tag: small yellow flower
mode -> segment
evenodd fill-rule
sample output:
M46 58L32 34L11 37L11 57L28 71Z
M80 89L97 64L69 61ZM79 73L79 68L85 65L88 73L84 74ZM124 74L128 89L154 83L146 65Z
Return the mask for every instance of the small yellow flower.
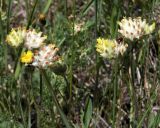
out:
M25 37L26 31L24 28L19 27L19 28L12 29L10 33L8 34L6 38L6 42L10 45L14 47L16 47L20 46L23 42Z
M155 28L155 23L152 23L152 25L146 24L145 29L144 27L145 34L149 34L153 32Z
M113 40L106 39L100 38L98 38L97 41L96 47L96 51L99 52L102 57L110 59L115 57L115 49L116 43L115 42L117 41Z
M21 62L24 63L31 63L33 60L33 55L32 51L28 51L23 53L22 54L20 58Z

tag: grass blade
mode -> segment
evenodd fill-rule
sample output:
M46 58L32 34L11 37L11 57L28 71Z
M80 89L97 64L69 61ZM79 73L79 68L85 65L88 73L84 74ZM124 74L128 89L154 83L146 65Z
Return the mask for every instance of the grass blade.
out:
M69 122L68 121L66 116L61 109L61 108L56 98L55 93L50 82L50 80L49 80L45 71L41 69L42 70L40 70L43 77L47 86L51 93L53 97L53 101L56 106L57 109L62 119L64 124L65 124L66 128L72 128Z

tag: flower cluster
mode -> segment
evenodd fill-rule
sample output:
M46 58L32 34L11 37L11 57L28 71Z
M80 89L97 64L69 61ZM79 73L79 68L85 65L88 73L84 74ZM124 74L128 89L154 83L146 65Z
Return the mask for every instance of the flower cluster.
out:
M58 48L55 47L55 45L51 44L48 45L44 46L40 48L40 50L35 53L34 59L32 65L35 66L41 67L43 68L51 65L60 58L59 57L57 54Z
M118 31L122 36L126 38L131 40L132 42L135 39L140 39L142 36L147 35L153 32L155 28L155 23L154 23L151 25L150 26L147 22L146 24L146 20L142 20L142 18L140 17L134 18L128 17L130 18L124 18L119 22L118 23L120 27L120 29ZM121 42L117 42L117 41L113 39L114 40L99 38L98 37L96 47L96 51L99 52L102 57L110 59L114 58L120 55L122 56L127 49L128 45L128 44L122 41Z
M123 43L119 43L115 40L106 39L100 38L97 39L96 51L99 52L102 57L110 59L117 57L119 55L123 55L126 50L126 49L128 46L128 45Z
M25 42L24 46L29 49L40 48L38 47L42 46L44 41L45 41L46 38L47 40L47 36L42 36L42 32L39 32L39 33L34 30L30 30L28 31L27 31L26 35Z
M16 47L20 46L23 42L24 44L24 45L27 49L31 49L38 48L41 46L42 46L43 43L47 37L48 36L42 36L42 32L36 32L36 30L35 29L31 30L28 30L28 31L24 28L19 27L19 28L12 29L10 33L8 34L6 38L6 42L10 45Z
M42 33L43 32L36 32L36 30L35 29L31 30L27 30L23 28L18 28L16 29L12 29L12 31L8 34L6 38L6 42L10 45L16 47L21 46L19 45L24 44L24 46L28 51L22 53L20 59L21 62L27 64L37 67L42 68L46 68L46 67L51 65L56 61L60 58L59 57L57 54L58 48L53 44L45 45L44 41L47 39L47 36L43 36Z
M146 24L146 20L142 20L142 18L141 17L133 18L129 17L128 19L126 18L124 18L119 22L118 23L120 27L120 29L118 30L124 37L129 39L132 40L141 38L144 34L145 35L152 33L155 28L155 23L154 23L151 25L150 26L147 22Z
M26 29L24 28L19 28L21 27L14 29L10 30L12 31L7 35L6 40L6 42L10 45L14 47L16 47L20 46L23 42L26 34Z

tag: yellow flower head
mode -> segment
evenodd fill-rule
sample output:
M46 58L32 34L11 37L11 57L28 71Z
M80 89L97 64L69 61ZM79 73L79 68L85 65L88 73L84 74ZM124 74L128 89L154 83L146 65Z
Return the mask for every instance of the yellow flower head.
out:
M23 53L22 54L20 58L20 61L23 63L31 63L33 60L33 55L32 51L28 51Z
M97 41L96 47L96 51L99 52L102 57L110 59L115 57L115 53L116 41L114 40L105 39L101 38L98 38Z
M152 25L146 24L145 28L144 29L146 35L152 33L154 31L155 27L155 23L152 23Z
M26 32L26 29L22 28L19 27L19 28L12 29L10 33L8 34L6 38L6 42L10 45L16 47L20 46L20 44L22 44L24 40Z

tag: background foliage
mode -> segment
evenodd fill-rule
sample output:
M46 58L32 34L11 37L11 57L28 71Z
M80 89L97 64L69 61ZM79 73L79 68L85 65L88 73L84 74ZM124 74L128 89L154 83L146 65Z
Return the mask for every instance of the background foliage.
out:
M159 60L160 56L158 40L159 40L158 33L160 22L160 8L158 0L0 0L0 89L0 128L51 128L75 127L76 128L107 128L112 127L123 128L134 127L155 128L159 126L160 121L159 104L160 106L159 96L160 64ZM20 53L20 48L15 48L8 46L5 40L6 36L12 28L19 26L24 26L28 28L34 28L42 32L48 36L46 43L55 43L59 49L59 54L62 59L62 63L55 65L50 69L46 69L45 73L41 73L39 69L28 67L24 67L15 81L15 69ZM137 57L136 62L132 61L132 55L127 52L125 56L115 61L111 61L101 58L95 50L96 39L99 37L120 39L121 37L118 33L118 26L117 21L119 21L124 17L135 17L140 16L146 19L148 23L156 22L156 29L153 34L137 44L137 42L132 42L138 50L136 51ZM133 66L133 71L131 76L127 73L129 66ZM58 102L58 107L53 99L53 95ZM49 77L46 80L45 74ZM139 73L141 77L139 82ZM50 89L47 88L49 84Z

